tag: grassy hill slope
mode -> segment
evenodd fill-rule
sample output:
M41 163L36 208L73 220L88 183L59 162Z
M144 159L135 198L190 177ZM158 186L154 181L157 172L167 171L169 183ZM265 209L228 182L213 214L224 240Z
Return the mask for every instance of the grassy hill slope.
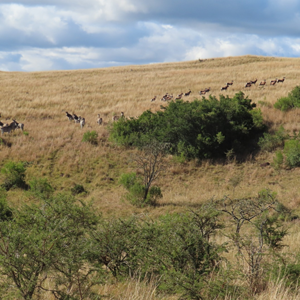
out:
M58 190L68 190L76 184L82 184L89 193L85 198L94 200L95 206L105 214L118 216L141 212L120 199L125 190L118 184L119 174L136 169L129 161L130 153L135 150L119 148L108 141L108 126L113 115L123 111L126 117L134 117L149 109L156 111L160 109L161 97L166 93L176 95L182 92L193 91L185 100L200 99L199 91L210 86L212 96L222 94L232 96L241 90L257 104L271 129L275 129L282 125L291 132L299 130L298 116L300 112L296 110L284 113L274 109L273 105L278 98L286 95L297 85L300 72L300 59L247 56L242 56L175 63L171 63L86 70L24 73L12 72L0 72L0 109L2 122L9 122L14 119L25 124L26 135L16 132L10 136L6 135L0 152L1 164L8 160L21 160L31 162L27 172L27 180L36 177L47 177L50 183ZM276 171L271 167L261 168L260 164L272 160L272 154L261 153L255 157L250 157L243 165L232 162L225 164L214 164L209 161L198 162L192 161L181 164L169 157L169 167L159 180L158 184L161 188L164 196L159 207L150 211L155 215L168 211L179 210L183 207L194 206L213 197L220 198L226 194L235 197L256 195L262 188L269 188L278 193L279 199L289 207L297 209L300 202L298 180L300 173L299 169ZM89 130L97 130L100 145L95 146L82 142L83 133ZM68 121L65 111L85 117L87 125L81 130L79 125ZM17 203L31 199L24 199L24 195L15 190L8 193L10 201ZM284 82L271 86L269 80L286 77ZM258 82L250 88L245 88L245 82L258 78ZM103 117L104 125L99 127L96 122L98 112ZM220 88L233 79L233 85L221 93ZM258 86L265 78L268 82L264 88ZM156 94L157 99L154 103L150 101Z

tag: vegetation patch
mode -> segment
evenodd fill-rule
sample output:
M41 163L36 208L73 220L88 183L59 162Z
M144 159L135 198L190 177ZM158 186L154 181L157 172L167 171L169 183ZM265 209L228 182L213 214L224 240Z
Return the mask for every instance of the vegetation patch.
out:
M241 92L239 92L233 98L225 97L221 95L219 100L214 96L210 96L209 99L196 100L191 102L187 102L180 100L173 101L166 107L161 106L162 110L154 113L149 110L145 111L140 117L136 119L132 118L127 120L121 119L112 125L110 131L112 140L121 145L141 147L153 140L169 145L168 152L175 155L189 159L195 158L202 159L209 158L224 157L229 150L233 149L235 153L240 153L244 151L249 140L258 132L264 129L263 120L260 110L254 109L256 105Z
M275 108L280 110L283 111L287 111L294 108L299 108L300 106L300 86L296 86L288 95L287 97L280 97L274 105Z

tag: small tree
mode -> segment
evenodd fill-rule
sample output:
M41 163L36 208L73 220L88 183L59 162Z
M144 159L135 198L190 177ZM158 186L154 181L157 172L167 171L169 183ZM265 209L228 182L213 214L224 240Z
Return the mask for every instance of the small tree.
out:
M153 141L145 146L141 147L141 152L137 153L132 156L132 161L136 164L137 168L141 170L142 175L139 177L134 173L127 174L123 174L120 179L120 182L130 193L127 198L135 205L139 206L150 205L155 205L158 199L162 197L162 194L160 188L156 186L152 186L154 181L158 178L162 170L166 169L165 159L165 151L168 145L160 143L156 141Z
M258 197L232 200L226 197L221 201L215 203L218 210L223 212L229 216L233 224L234 233L227 235L237 250L237 258L240 265L245 267L244 271L251 290L253 294L259 292L264 286L263 276L266 270L263 266L265 266L267 253L270 255L282 247L281 243L284 237L287 233L287 230L283 228L281 223L278 218L270 215L271 210L275 211L278 204L275 193L265 190L260 192Z

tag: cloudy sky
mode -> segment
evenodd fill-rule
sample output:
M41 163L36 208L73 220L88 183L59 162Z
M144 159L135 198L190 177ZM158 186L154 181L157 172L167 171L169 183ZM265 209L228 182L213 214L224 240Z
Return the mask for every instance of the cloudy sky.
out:
M0 71L27 71L80 69L164 62L172 62L215 57L232 56L249 54L258 55L300 57L300 0L145 0L30 0L10 1L0 0Z

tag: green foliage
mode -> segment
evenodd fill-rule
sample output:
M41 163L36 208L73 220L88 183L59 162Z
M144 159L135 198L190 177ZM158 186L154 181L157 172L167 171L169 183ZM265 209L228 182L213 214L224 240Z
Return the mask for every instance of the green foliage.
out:
M7 193L5 189L1 188L0 191L0 222L5 221L7 221L12 220L13 216L12 209L8 206L6 196L7 198Z
M286 163L288 167L293 168L299 166L300 166L300 141L298 140L289 140L285 142L284 148L284 152L286 160Z
M14 210L13 221L2 221L0 231L0 262L1 266L0 274L5 280L7 286L18 291L18 297L14 299L33 299L36 295L48 290L52 292L57 299L86 299L93 284L93 276L95 269L87 266L88 233L97 224L97 219L89 205L78 205L73 198L61 195L54 198L43 200L39 206L33 205L24 205L20 209ZM45 283L48 274L52 276L51 285Z
M26 162L19 162L7 161L9 162L5 163L1 170L1 173L5 175L4 183L1 185L7 190L8 190L14 187L17 187L23 189L27 189L28 187L25 181Z
M283 126L280 126L280 127L274 134L266 133L263 134L263 137L260 138L258 144L262 150L267 151L272 151L275 149L284 145L284 141L290 138L289 134L286 132Z
M47 179L48 178L35 178L30 181L29 182L30 192L36 196L37 198L48 199L53 195L54 191L53 187L50 184Z
M294 108L294 104L292 99L288 97L281 97L281 99L280 97L274 105L274 108L278 109L282 111L287 111L293 108Z
M283 97L277 100L277 101L274 105L274 107L281 110L282 111L287 111L295 107L299 108L300 106L300 86L296 86L288 95L287 97Z
M72 188L71 189L72 196L73 194L74 196L79 194L82 193L86 192L86 191L83 186L79 184L74 184L76 185Z
M209 99L196 100L192 102L186 102L181 100L171 101L167 107L162 107L162 111L153 113L149 110L144 112L138 119L121 120L111 125L110 132L110 138L117 143L121 145L141 147L153 140L170 145L168 152L180 157L201 159L206 158L223 157L228 150L233 149L238 153L245 149L248 140L251 139L258 130L263 130L264 128L261 111L252 109L256 106L241 92L236 94L233 98L225 97L221 95L219 101L215 96L210 96Z
M273 164L274 168L278 170L279 169L282 167L284 159L282 151L278 150L280 151L276 151L275 156L273 159Z
M82 141L85 142L87 142L93 145L98 145L98 135L96 131L88 131L84 133Z
M137 177L136 173L132 173L122 174L119 180L119 183L123 185L127 190L128 192L125 196L125 197L131 204L136 206L139 207L143 207L148 205L153 206L157 205L157 200L162 197L161 189L159 187L155 186L150 187L149 191L145 198L145 193L146 187L147 186L143 185L141 177Z
M27 131L23 131L23 135L28 136L29 134L29 132Z

